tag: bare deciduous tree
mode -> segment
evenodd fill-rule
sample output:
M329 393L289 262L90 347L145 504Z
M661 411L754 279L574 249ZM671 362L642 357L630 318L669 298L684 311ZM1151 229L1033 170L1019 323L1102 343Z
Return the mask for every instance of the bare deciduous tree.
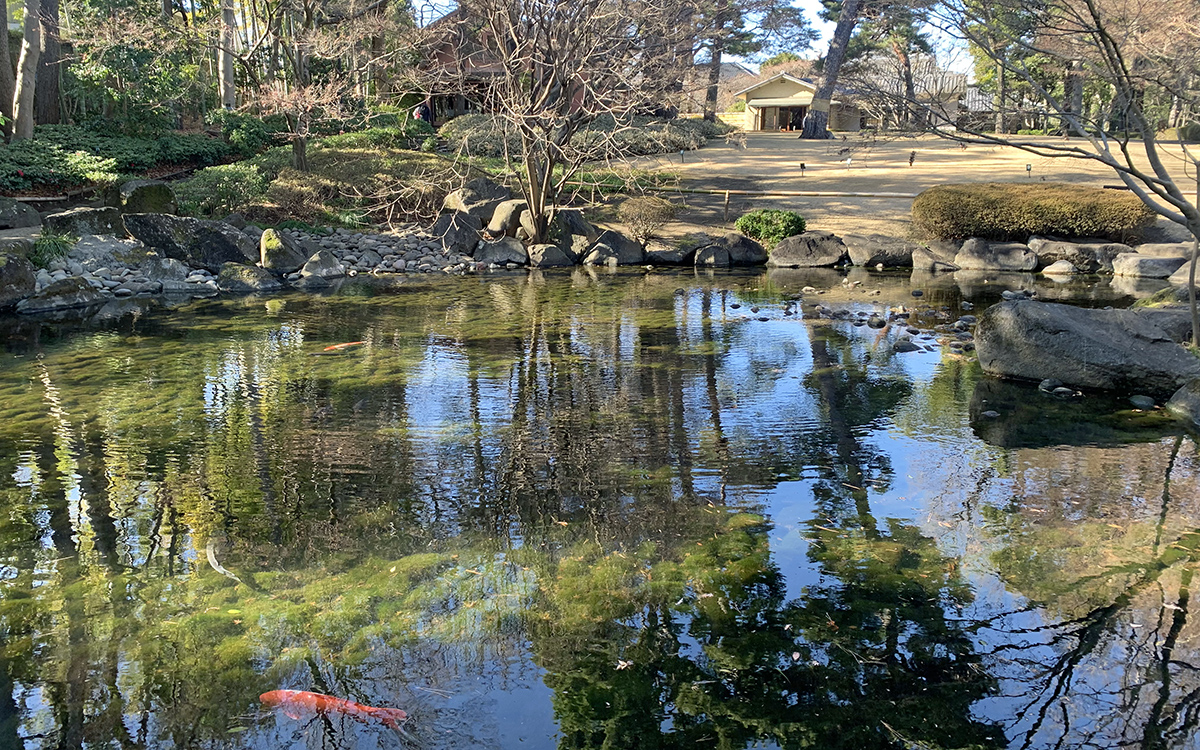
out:
M626 127L634 114L658 109L674 87L681 72L670 69L670 58L679 47L674 40L689 29L677 27L678 6L675 0L464 0L452 14L427 28L425 59L430 60L421 85L434 94L466 95L492 111L505 141L520 145L506 154L531 214L535 242L545 239L551 215L564 189L586 162L616 154L611 141L614 129L589 132L587 139L574 138L599 118L612 118L616 130Z

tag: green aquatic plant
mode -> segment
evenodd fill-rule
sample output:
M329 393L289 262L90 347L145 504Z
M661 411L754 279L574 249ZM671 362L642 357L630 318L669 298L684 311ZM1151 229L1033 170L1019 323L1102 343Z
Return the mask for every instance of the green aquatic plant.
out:
M65 233L44 232L34 242L33 250L29 256L29 261L39 268L47 268L52 262L66 257L74 245L78 242L78 238Z

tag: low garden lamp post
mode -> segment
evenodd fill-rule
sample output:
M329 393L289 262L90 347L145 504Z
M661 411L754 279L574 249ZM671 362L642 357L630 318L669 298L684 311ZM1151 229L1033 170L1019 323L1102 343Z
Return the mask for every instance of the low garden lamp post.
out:
M1027 174L1027 177L1031 178L1031 176L1032 164L1028 163L1025 166Z
M801 176L803 177L805 173L806 165L805 163L801 162L799 166L801 171Z

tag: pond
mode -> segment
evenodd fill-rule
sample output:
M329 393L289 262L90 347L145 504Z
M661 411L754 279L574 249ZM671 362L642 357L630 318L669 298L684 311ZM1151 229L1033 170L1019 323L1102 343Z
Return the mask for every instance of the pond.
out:
M896 354L883 331L814 308L855 313L907 306L911 323L928 330L998 299L1004 280L858 275L856 288L831 272L591 272L352 283L328 295L205 300L167 308L127 300L87 321L0 320L0 748L901 748L1198 747L1200 632L1189 608L1200 547L1200 447L1173 422L1114 396L1058 400L1030 386L984 379L970 358L935 345ZM1039 291L1094 305L1129 303L1123 290L1086 282ZM355 702L321 711L259 699L272 690L312 691ZM365 707L402 709L408 720L388 722Z

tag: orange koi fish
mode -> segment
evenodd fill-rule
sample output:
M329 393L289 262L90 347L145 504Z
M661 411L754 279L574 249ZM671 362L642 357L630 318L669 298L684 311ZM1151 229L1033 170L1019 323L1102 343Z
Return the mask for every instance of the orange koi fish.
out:
M352 701L314 692L291 690L277 690L264 693L259 698L265 706L282 709L285 714L293 719L300 719L303 713L316 713L324 715L341 714L364 723L375 720L392 729L399 731L401 723L407 720L407 713L399 709L369 706Z
M333 345L325 347L323 351L340 351L352 347L365 344L365 341L356 341L354 342L350 342Z

